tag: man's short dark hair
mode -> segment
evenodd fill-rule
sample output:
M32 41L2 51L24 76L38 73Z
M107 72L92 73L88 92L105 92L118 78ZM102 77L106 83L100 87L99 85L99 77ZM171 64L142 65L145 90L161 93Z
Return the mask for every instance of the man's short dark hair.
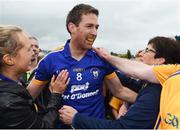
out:
M82 15L91 14L91 13L96 15L97 16L99 15L99 11L95 8L90 5L86 4L80 4L76 5L76 6L72 8L72 10L68 13L66 21L66 26L69 33L70 33L69 29L68 28L68 24L71 22L77 26L78 26L81 20L82 16Z

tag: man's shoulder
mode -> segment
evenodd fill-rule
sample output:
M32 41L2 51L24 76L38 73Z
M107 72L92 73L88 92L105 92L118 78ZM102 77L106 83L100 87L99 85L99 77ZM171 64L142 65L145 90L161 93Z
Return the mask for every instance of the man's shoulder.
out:
M63 54L63 49L61 50L53 51L47 54L43 59L53 59L59 57L64 57Z
M52 50L53 51L60 51L64 50L65 45L61 45L57 47Z
M91 49L90 51L89 49L90 54L94 56L94 58L100 60L104 61L104 59L99 56L95 51Z

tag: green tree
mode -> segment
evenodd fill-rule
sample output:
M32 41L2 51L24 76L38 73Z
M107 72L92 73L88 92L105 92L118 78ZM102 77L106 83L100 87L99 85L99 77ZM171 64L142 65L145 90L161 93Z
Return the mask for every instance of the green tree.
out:
M128 59L131 59L132 57L130 50L128 48L127 53L128 54L126 54Z

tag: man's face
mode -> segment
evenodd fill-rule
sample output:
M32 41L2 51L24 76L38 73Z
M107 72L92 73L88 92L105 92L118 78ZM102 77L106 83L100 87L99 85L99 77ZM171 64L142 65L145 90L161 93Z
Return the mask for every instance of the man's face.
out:
M78 26L75 26L75 30L72 33L72 39L75 39L76 43L78 47L84 50L91 49L93 44L95 40L97 35L97 31L99 26L98 21L98 17L94 14L90 13L92 14L82 15L81 20L81 21Z
M30 40L31 42L31 47L33 51L33 56L32 60L36 60L34 59L38 58L39 53L40 51L39 47L38 42L37 40L31 38Z

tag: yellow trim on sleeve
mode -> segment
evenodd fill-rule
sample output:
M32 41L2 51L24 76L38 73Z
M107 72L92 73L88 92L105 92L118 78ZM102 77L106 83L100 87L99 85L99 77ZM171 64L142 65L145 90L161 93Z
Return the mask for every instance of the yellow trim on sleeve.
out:
M106 79L111 79L117 76L115 72L114 72L110 74L105 76Z
M123 103L124 102L119 99L115 97L112 97L111 102L110 100L109 105L113 108L117 110L119 110L120 107Z
M42 81L35 79L33 79L32 82L34 84L40 86L44 85L48 83L48 81Z

